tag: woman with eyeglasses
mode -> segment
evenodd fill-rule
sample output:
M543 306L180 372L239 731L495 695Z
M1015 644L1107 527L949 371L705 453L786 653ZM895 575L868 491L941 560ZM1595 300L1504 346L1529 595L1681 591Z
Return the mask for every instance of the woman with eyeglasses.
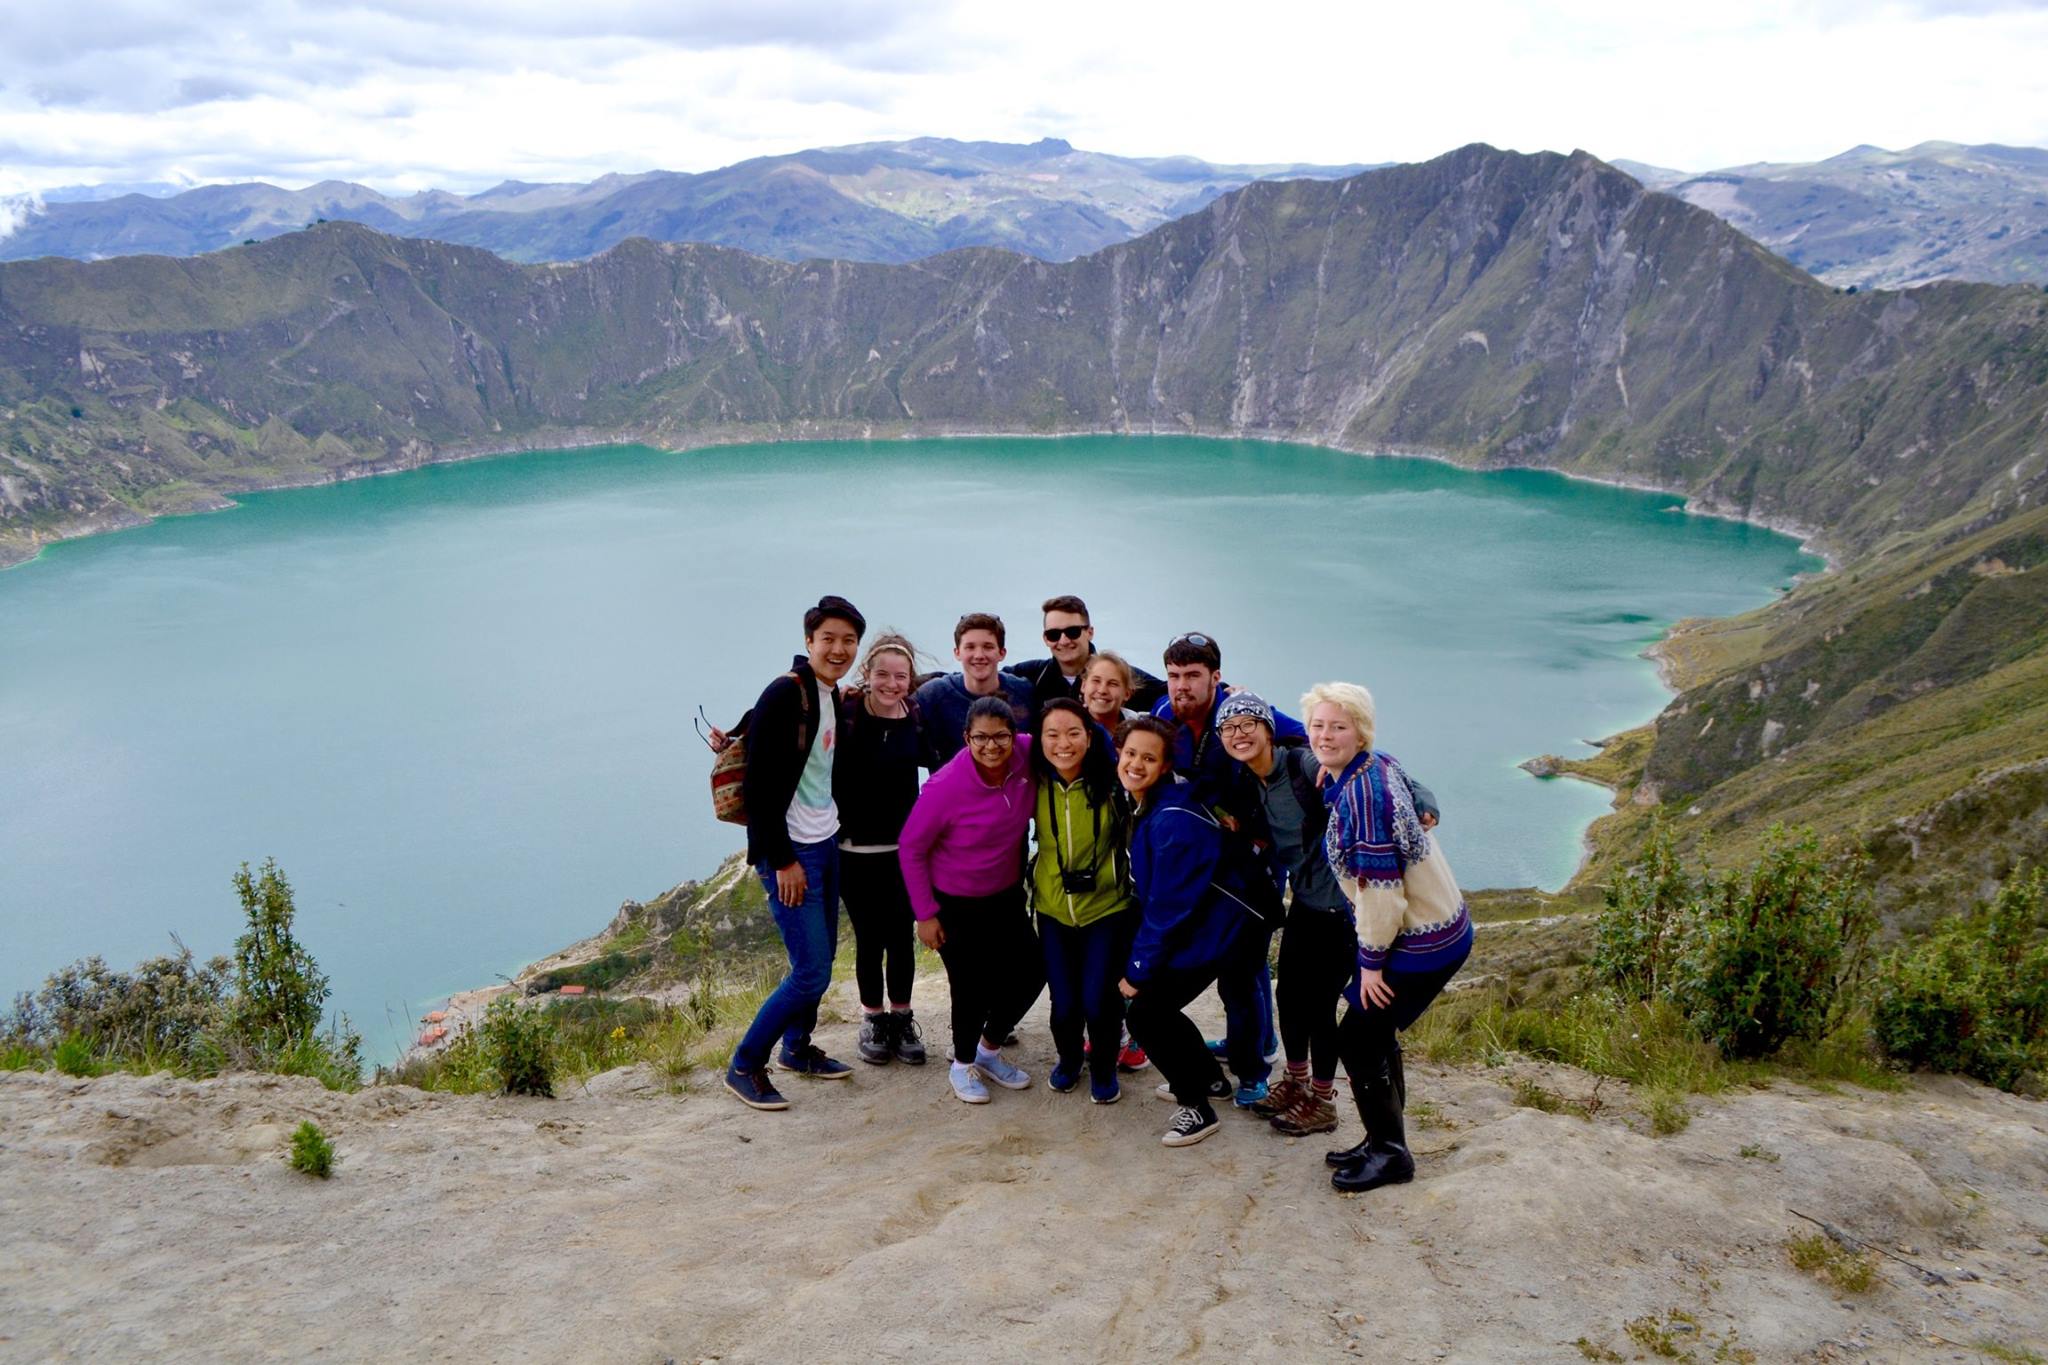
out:
M922 943L940 953L951 991L952 1059L948 1080L959 1100L982 1105L991 1099L986 1083L1017 1090L1030 1085L1030 1075L1001 1057L1001 1044L1044 988L1043 954L1027 910L1023 882L1024 841L1034 813L1030 736L1019 736L1013 707L1002 695L977 697L967 709L963 749L938 769L920 792L898 839L899 857Z
M1064 1094L1076 1088L1086 1068L1093 1102L1106 1105L1120 1099L1118 1072L1124 1004L1117 986L1137 923L1122 866L1124 818L1112 747L1075 700L1058 696L1045 704L1030 761L1036 780L1032 886L1050 1001L1051 1031L1059 1059L1050 1076L1051 1088Z

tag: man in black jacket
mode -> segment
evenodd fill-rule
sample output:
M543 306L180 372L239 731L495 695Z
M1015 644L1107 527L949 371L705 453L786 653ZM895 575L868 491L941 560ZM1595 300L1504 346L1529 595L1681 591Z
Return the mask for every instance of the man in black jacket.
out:
M1077 595L1058 595L1043 602L1043 637L1053 657L1029 660L1009 666L1009 671L1032 683L1032 722L1048 701L1062 696L1081 701L1081 680L1090 657L1096 652L1093 627L1087 606ZM1133 667L1133 692L1126 705L1148 711L1165 695L1165 685L1159 678Z
M757 1109L784 1110L788 1104L769 1079L767 1066L778 1035L783 1043L775 1061L780 1069L813 1078L845 1079L852 1069L828 1057L811 1039L819 1003L830 982L838 919L838 810L832 794L832 760L837 738L838 682L854 663L866 619L844 598L826 595L804 615L806 654L765 688L747 722L747 757L743 785L748 821L748 857L760 877L790 960L790 971L767 998L734 1053L724 1084L743 1102Z

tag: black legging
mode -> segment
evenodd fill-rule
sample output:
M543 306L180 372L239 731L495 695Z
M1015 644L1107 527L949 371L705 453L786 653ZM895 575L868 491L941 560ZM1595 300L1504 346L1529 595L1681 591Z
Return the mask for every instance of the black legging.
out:
M1279 1029L1286 1059L1289 1064L1311 1061L1313 1078L1326 1083L1333 1081L1339 1060L1337 1006L1348 980L1357 972L1356 936L1349 912L1297 907L1290 909L1282 932L1277 965L1276 1003Z
M913 915L897 852L860 853L840 851L840 895L855 937L855 975L860 1002L875 1010L884 1006L885 962L888 1005L906 1005L910 1002L915 972Z
M1338 1025L1337 1044L1343 1065L1355 1088L1386 1075L1398 1048L1398 1033L1413 1024L1463 965L1465 960L1462 955L1447 967L1423 972L1387 971L1385 981L1395 994L1391 1005L1351 1004Z
M945 942L939 951L947 973L950 992L954 1061L973 1062L978 1044L984 1037L1000 1045L1037 998L1045 983L1042 950L1019 886L991 897L963 897L936 890Z
M1133 1038L1143 1047L1172 1090L1178 1103L1196 1108L1208 1103L1215 1084L1225 1079L1221 1065L1207 1047L1200 1029L1186 1016L1185 1007L1204 992L1216 978L1216 968L1183 970L1161 969L1139 985L1139 993L1130 999L1127 1016Z

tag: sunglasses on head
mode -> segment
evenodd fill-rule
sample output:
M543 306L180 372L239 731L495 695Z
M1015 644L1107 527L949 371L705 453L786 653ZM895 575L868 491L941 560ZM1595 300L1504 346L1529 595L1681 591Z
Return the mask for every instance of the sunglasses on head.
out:
M1062 639L1073 641L1080 639L1084 632L1091 628L1087 625L1069 625L1061 627L1048 628L1043 631L1043 637L1047 643L1054 643Z
M1170 642L1169 646L1185 643L1191 644L1199 648L1207 648L1214 645L1214 641L1203 633L1191 632L1177 636Z

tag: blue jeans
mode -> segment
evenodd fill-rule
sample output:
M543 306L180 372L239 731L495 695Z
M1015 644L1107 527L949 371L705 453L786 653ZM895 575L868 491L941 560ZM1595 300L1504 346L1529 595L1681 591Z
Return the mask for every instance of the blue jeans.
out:
M802 904L785 906L777 892L775 869L764 865L755 868L766 890L771 911L790 960L790 970L764 1002L733 1054L732 1069L742 1072L764 1070L778 1035L787 1051L800 1052L810 1041L820 1002L830 983L837 938L839 854L834 840L795 845L797 860L808 880Z
M1234 944L1230 959L1224 964L1217 981L1217 992L1225 1008L1225 1052L1227 1064L1243 1086L1267 1080L1272 1066L1264 1058L1276 1050L1272 985L1268 957L1274 924L1248 919Z
M1089 1042L1088 1065L1092 1081L1106 1086L1116 1080L1125 1005L1118 986L1140 918L1134 910L1123 910L1076 929L1042 913L1038 918L1050 1005L1051 1032L1060 1063L1077 1074L1081 1066L1084 1031Z

